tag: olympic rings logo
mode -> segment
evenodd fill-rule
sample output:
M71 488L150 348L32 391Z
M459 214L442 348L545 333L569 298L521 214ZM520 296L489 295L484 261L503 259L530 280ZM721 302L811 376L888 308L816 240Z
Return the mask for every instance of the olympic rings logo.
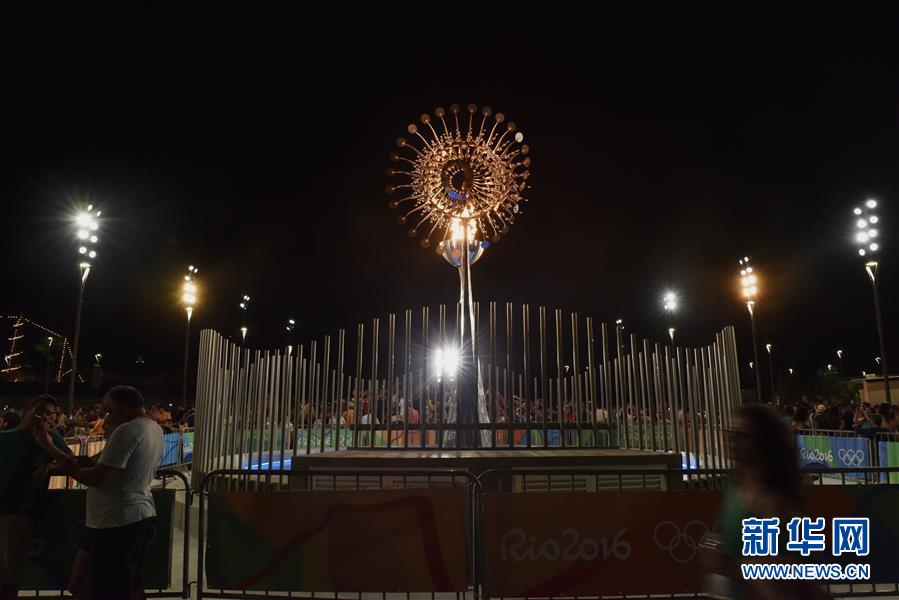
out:
M671 521L662 521L656 527L653 533L653 539L656 545L662 550L667 552L676 563L689 563L695 559L699 551L699 545L704 536L711 532L709 528L703 521L693 520L686 523L682 529L675 523Z
M860 449L847 449L840 449L838 454L841 462L847 466L860 466L863 464L865 457L864 451Z

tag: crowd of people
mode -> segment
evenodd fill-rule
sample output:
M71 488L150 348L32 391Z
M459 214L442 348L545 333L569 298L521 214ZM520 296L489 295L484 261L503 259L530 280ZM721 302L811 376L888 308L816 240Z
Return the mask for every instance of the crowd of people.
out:
M4 413L5 430L0 431L0 600L16 599L23 580L27 553L38 526L52 506L48 505L48 481L53 474L70 477L87 487L85 520L90 539L76 554L68 587L74 597L96 600L134 600L143 597L142 580L144 548L151 534L157 512L150 488L163 451L163 432L156 419L151 418L139 390L128 386L117 386L108 391L100 408L102 422L98 427L108 440L101 452L93 456L74 456L57 428L60 424L56 399L49 395L38 396L27 403L21 415L10 417Z
M873 439L877 433L899 432L899 423L895 409L891 404L882 403L873 408L869 402L850 403L848 402L832 403L818 397L813 404L807 400L798 403L785 405L780 410L781 419L791 432L795 433L801 430L815 429L822 430L836 430L856 433L861 436Z
M47 429L65 438L103 436L106 426L107 411L102 403L95 403L86 407L78 407L70 418L61 410L54 413L45 424ZM165 433L182 432L194 427L195 411L193 407L170 404L166 406L157 403L146 407L147 417L156 422ZM0 416L0 430L16 428L21 421L23 411L8 407Z

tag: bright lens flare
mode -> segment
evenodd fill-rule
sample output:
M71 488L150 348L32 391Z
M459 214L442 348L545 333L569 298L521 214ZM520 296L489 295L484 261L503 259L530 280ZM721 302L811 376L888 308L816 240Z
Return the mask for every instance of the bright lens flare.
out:
M435 353L434 360L435 368L438 376L444 376L451 377L455 376L459 366L459 355L458 350L451 348L438 349Z

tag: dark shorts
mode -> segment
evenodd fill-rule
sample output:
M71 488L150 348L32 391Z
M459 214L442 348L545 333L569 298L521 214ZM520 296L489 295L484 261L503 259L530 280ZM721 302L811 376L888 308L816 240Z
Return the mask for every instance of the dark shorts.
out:
M120 600L131 598L131 591L143 589L142 575L144 551L155 523L155 518L150 518L121 527L91 530L91 548L93 568L91 582L92 600Z

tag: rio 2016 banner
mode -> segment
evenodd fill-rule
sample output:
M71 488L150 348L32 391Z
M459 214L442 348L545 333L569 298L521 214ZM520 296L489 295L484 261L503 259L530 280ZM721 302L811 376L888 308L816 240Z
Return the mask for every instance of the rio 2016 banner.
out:
M210 587L229 590L384 592L461 592L467 590L468 566L465 509L468 498L463 488L445 489L261 493L249 492L212 492L209 497L206 573Z
M694 592L698 590L701 577L698 543L705 534L715 532L720 496L717 492L634 492L611 493L533 493L488 495L485 499L485 525L487 571L486 586L490 596L535 596L596 595L600 590L604 595Z
M809 435L796 435L796 443L798 448L800 467L811 468L836 468L867 467L872 465L870 443L867 438L855 437L840 437ZM847 477L863 477L863 473L847 473Z
M496 494L485 497L486 585L489 596L526 597L693 593L702 592L702 567L699 545L706 533L721 534L726 548L741 535L739 520L729 526L721 518L721 492L703 491ZM806 515L814 517L868 517L870 521L871 550L865 561L871 564L872 582L894 582L899 575L895 560L899 545L899 486L815 486L806 488Z

